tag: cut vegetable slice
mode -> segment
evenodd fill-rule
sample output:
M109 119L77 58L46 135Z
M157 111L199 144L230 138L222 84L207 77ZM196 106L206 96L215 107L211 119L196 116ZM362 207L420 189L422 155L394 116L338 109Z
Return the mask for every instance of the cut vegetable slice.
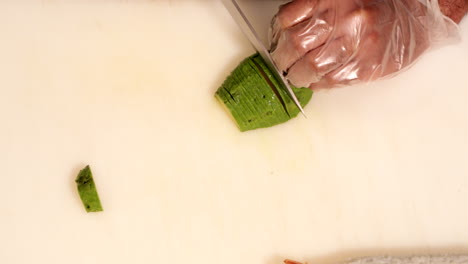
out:
M98 212L103 210L97 191L96 187L90 167L89 165L82 169L75 180L77 184L77 188L81 199L86 211L89 212Z
M283 123L297 116L300 111L286 92L278 82L259 54L256 54L242 61L239 66L235 69L216 92L215 97L225 106L236 122L241 131L246 131L261 128L269 127ZM291 87L303 107L309 102L312 96L312 90L305 88L301 88Z

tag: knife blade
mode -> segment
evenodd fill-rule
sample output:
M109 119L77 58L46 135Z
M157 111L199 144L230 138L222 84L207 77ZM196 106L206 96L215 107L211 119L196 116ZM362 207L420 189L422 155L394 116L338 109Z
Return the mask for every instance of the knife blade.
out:
M283 86L292 100L302 113L304 117L306 117L305 113L299 101L293 91L288 82L284 76L280 71L274 62L268 50L262 42L259 37L256 31L243 11L236 0L222 0L224 5L240 28L249 40L257 52L258 52L274 75L277 80L279 84Z

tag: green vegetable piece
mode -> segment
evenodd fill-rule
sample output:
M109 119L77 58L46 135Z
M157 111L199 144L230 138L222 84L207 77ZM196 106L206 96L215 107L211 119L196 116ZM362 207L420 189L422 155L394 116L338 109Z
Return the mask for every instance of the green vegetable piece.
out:
M95 183L93 179L92 173L89 165L82 169L75 180L76 184L77 182L77 187L80 197L85 208L87 212L98 212L103 211L103 209L97 192Z
M228 77L217 91L215 96L227 109L236 122L241 131L246 131L261 128L269 127L283 123L297 116L300 111L288 94L278 82L259 54L256 54L242 61L235 70ZM302 106L306 106L312 97L312 89L291 87L292 88Z

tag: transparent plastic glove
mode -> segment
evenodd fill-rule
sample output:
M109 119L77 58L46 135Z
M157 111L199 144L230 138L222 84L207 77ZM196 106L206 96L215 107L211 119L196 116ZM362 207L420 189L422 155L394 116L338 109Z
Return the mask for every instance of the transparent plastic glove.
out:
M437 1L425 0L295 0L282 6L273 20L270 38L271 44L271 54L276 64L286 75L292 84L298 87L323 88L328 88L375 80L386 76L390 76L406 68L416 61L421 55L431 47L447 43L458 38L458 29L456 24L441 13Z

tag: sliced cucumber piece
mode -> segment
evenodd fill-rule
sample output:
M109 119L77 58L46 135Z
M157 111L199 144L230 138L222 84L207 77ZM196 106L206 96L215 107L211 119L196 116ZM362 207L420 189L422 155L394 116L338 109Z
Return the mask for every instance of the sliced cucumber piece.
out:
M259 54L256 54L242 61L233 72L228 77L217 91L215 97L225 106L236 122L241 131L246 131L261 128L269 127L283 123L297 116L301 112L276 79ZM293 91L303 107L310 101L313 91L307 88L300 88L292 87Z
M98 212L103 210L97 191L96 187L90 167L86 166L85 168L80 171L75 181L77 184L77 188L81 199L86 211L89 212Z

